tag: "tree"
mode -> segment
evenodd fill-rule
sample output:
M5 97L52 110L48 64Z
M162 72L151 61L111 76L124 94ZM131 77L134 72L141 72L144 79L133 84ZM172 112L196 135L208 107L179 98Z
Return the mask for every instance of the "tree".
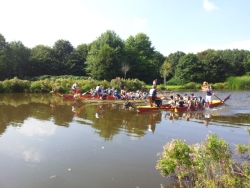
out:
M203 72L203 65L201 61L197 58L197 56L191 53L181 57L178 64L176 68L176 76L181 82L181 84L185 84L191 82L200 82L204 79Z
M70 55L74 50L74 48L69 41L63 40L59 40L57 41L56 41L53 47L53 51L55 59L56 59L57 63L54 64L56 68L54 70L54 75L59 75L68 74L68 71L66 67L68 67L68 65L66 65L68 60L68 58Z
M203 76L205 80L211 83L219 82L223 82L226 80L227 76L228 67L230 67L229 63L224 61L223 60L219 52L211 49L207 49L209 50L206 50L197 54L198 59L201 61L204 66L203 70L204 76Z
M22 42L18 41L13 41L15 42L11 42L8 44L7 53L8 65L7 70L8 78L15 77L22 78L28 74L30 66L29 61L30 49L29 49L22 44Z
M130 69L131 68L129 64L127 63L122 63L121 71L124 73L124 79L126 79L126 74Z
M161 76L164 78L164 88L166 85L166 77L170 74L171 70L171 67L169 62L165 61L164 62L161 66L160 71Z
M7 55L6 53L7 49L7 45L8 45L5 40L4 36L0 34L0 80L5 80L3 79L7 78L7 73L6 75L7 67L7 59L6 55Z
M175 76L175 71L179 61L181 57L186 55L184 52L178 51L177 52L169 54L167 58L167 60L170 64L171 68L170 74L173 76Z
M246 58L245 58L243 63L245 70L245 72L250 72L250 54L248 54Z
M122 40L115 32L108 30L108 31L104 33L96 40L91 44L91 47L87 57L87 59L85 63L86 67L85 69L88 75L92 76L95 79L103 79L110 80L120 75L121 75L121 71L117 71L117 70L121 70L121 62L124 62L124 43Z
M155 54L154 47L152 47L152 44L147 35L143 33L138 33L135 37L131 36L125 41L125 52L126 56L125 60L131 67L129 74L130 79L131 78L137 78L137 79L145 81L147 84L157 77L159 73L159 66L157 66L158 61L155 57Z
M42 45L38 45L31 49L30 55L29 60L30 58L30 72L28 76L32 76L49 75L53 75L57 68L57 63L55 58L53 55L53 51L51 47L46 46Z

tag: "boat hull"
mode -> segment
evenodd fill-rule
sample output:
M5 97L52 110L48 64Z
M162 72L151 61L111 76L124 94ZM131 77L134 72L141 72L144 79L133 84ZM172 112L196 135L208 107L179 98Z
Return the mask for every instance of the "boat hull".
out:
M137 109L138 112L144 112L160 110L164 110L178 112L193 111L204 110L206 108L212 108L222 105L226 104L224 102L224 101L217 100L213 100L211 104L207 107L199 106L183 107L176 107L174 108L167 104L164 105L160 107L152 107L148 105L149 106L138 106Z

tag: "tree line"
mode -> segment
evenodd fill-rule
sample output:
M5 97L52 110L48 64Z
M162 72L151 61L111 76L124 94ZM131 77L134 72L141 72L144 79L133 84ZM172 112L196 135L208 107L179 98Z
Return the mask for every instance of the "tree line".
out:
M155 50L148 36L142 32L134 36L129 36L126 40L122 40L114 31L108 30L102 34L95 40L89 44L82 44L74 48L70 42L66 40L57 40L52 47L42 45L38 45L32 48L28 48L20 41L7 42L2 34L0 34L0 80L10 79L16 77L22 79L26 79L43 75L49 75L58 76L63 75L86 76L99 80L105 80L109 81L114 78L119 77L126 79L128 78L141 80L147 83L151 83L154 79L163 80L168 80L168 84L183 84L191 82L201 83L205 80L210 83L223 82L230 76L241 76L250 71L250 51L234 49L235 50L217 50L209 49L195 54L191 53L187 54L183 52L179 51L170 54L166 56Z

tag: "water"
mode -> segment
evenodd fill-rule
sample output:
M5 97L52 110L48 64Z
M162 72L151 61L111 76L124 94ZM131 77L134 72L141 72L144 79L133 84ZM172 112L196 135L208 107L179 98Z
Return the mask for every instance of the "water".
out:
M235 144L247 144L249 139L246 128L250 126L250 94L245 91L241 92L219 91L215 95L223 99L231 92L231 98L227 101L225 106L198 112L188 112L177 114L166 111L139 113L133 110L124 110L121 105L109 104L86 104L82 102L64 101L54 95L44 94L0 94L0 101L0 188L29 188L33 187L40 188L48 187L59 188L76 188L80 187L97 188L137 187L141 188L164 187L174 187L173 178L166 178L161 176L159 170L155 169L158 158L157 153L162 152L162 147L168 142L175 138L185 140L190 144L203 141L209 131L218 135L228 141L234 150ZM205 93L195 92L196 97ZM191 92L178 92L182 94Z

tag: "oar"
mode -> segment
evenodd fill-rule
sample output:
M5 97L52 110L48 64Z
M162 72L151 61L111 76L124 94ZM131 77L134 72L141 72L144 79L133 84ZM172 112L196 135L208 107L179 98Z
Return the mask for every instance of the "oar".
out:
M224 102L230 98L231 96L231 94L229 94L224 100Z
M224 101L223 100L219 98L219 97L214 94L214 96L220 100L220 101Z
M167 98L161 91L160 89L159 91L162 95L163 97L167 99ZM169 94L173 93L174 92L170 92Z
M82 94L83 95L84 95L88 93L89 92L91 91L88 91Z

